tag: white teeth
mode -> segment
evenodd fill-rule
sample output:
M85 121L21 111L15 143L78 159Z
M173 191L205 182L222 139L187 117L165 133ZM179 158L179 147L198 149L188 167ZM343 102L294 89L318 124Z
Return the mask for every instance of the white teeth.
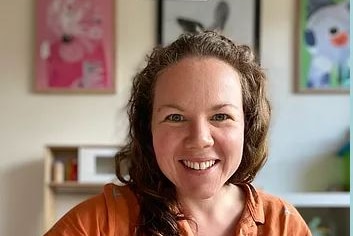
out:
M199 170L204 170L211 167L215 164L215 160L213 160L202 162L192 162L187 160L183 160L184 165L192 169Z
M203 163L200 163L199 168L202 170L206 169L206 165L205 162L201 162Z
M200 168L199 163L195 162L193 165L193 168L197 170L201 169L199 168L199 166Z

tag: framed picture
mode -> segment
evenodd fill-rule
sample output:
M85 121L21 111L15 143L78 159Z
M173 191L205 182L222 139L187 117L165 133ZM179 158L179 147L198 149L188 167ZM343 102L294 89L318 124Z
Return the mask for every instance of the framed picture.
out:
M36 17L35 74L34 89L38 92L78 92L113 93L115 89L114 74L114 0L36 0Z
M79 149L78 162L78 182L83 183L107 183L113 181L115 178L115 155L119 149L112 147L83 147Z
M260 0L174 0L159 0L159 15L158 42L163 45L170 43L176 39L181 33L188 32L192 33L204 30L215 30L231 38L235 43L246 44L252 48L259 58L260 26Z
M301 93L348 93L350 85L350 66L349 62L350 48L350 41L349 36L350 32L349 15L349 0L297 0L298 10L296 31L295 50L295 91Z

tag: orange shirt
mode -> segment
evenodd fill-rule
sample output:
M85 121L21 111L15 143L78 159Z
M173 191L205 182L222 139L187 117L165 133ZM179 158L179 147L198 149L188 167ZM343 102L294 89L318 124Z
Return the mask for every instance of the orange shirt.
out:
M104 192L96 196L81 203L72 209L55 224L44 236L90 236L94 235L117 236L125 236L134 235L135 227L138 218L139 210L138 204L134 193L126 186L117 186L113 184L108 184L104 186ZM294 207L286 202L276 197L255 189L251 184L246 185L240 185L246 194L246 204L241 217L234 231L234 235L241 236L252 236L259 235L282 236L286 235L291 236L310 236L311 234L305 222ZM184 236L192 236L194 235L187 221L182 221L179 225L183 228Z

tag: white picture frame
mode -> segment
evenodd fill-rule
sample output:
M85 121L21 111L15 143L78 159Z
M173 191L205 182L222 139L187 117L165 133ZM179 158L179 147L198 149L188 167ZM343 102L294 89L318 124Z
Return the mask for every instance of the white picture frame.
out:
M158 19L158 43L164 46L175 40L181 33L188 32L192 32L197 29L210 30L216 30L227 36L239 44L245 44L249 46L259 55L260 43L260 15L261 11L260 0L181 0L159 0L158 10L159 14Z
M119 148L113 147L83 147L79 149L78 158L78 182L83 183L108 183L113 181L116 179L115 170L115 156Z

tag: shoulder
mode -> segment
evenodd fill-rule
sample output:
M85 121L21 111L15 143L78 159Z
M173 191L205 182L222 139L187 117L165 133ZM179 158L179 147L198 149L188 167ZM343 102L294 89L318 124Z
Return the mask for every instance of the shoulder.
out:
M255 189L252 185L248 184L244 188L247 193L247 206L253 218L261 231L266 235L298 235L302 236L311 235L308 227L306 223L300 214L294 206L285 200L277 196L264 192L264 191Z
M257 191L260 199L262 200L264 212L265 220L270 225L276 222L280 223L286 233L292 235L311 235L311 234L306 223L296 208L291 204L285 200L277 196L267 193L263 191ZM296 232L296 234L293 233Z
M268 193L261 190L257 190L257 193L259 198L262 202L263 208L265 213L281 215L281 214L288 215L292 213L296 213L298 212L294 206L285 200L277 196Z
M267 210L274 210L278 211L285 210L291 210L295 209L294 206L285 200L277 196L266 192L262 190L256 190L257 193L263 204L264 209Z
M99 235L103 233L105 235L113 235L116 230L116 227L124 231L129 230L129 219L131 215L130 211L134 212L137 206L137 201L133 194L127 186L117 186L113 184L108 184L104 186L104 191L97 195L82 202L74 207L59 220L48 232L45 236L63 235L61 236L72 235Z

